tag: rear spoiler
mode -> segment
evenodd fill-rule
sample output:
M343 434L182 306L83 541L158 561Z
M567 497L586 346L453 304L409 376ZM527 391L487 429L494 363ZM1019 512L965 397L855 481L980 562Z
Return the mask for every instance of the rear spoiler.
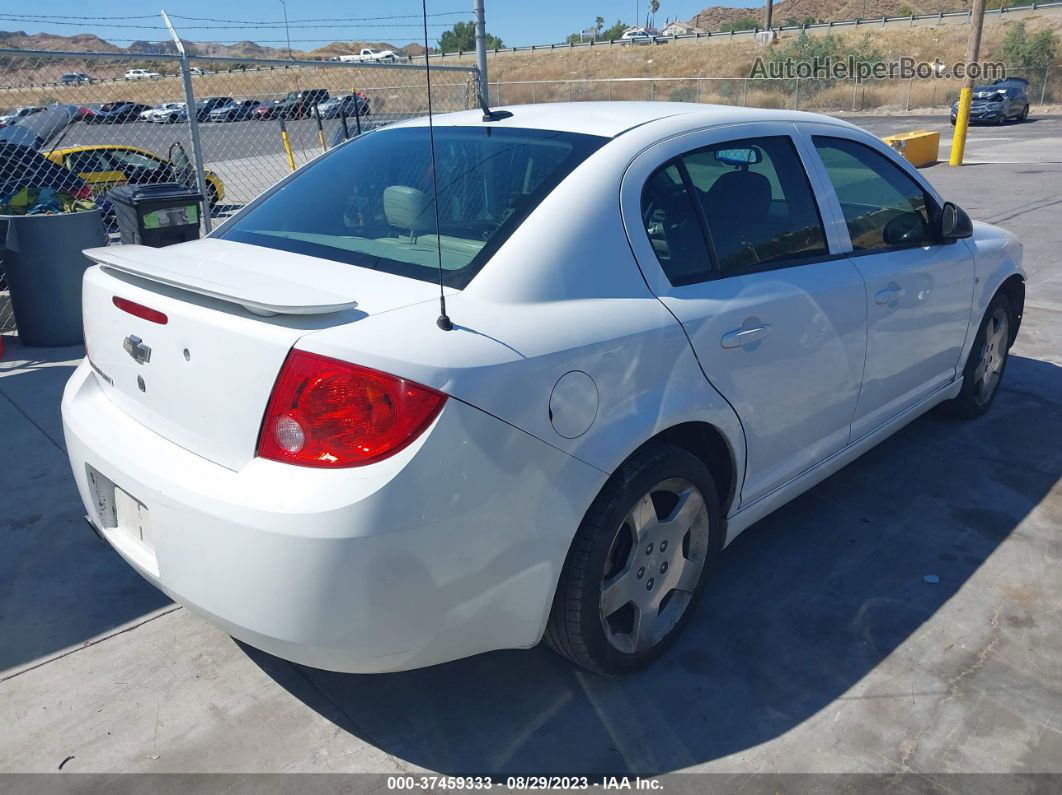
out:
M277 256L277 252L225 241L206 239L160 248L129 244L86 249L83 253L91 260L106 268L238 305L259 316L328 314L357 307L357 302L349 296L322 286L292 279L293 264Z

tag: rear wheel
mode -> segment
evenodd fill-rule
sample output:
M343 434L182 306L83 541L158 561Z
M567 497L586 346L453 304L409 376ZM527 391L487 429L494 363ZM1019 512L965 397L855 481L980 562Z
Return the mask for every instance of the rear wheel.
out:
M997 294L990 304L983 319L963 371L963 386L957 397L940 405L942 410L951 416L964 419L973 419L985 413L991 405L999 389L1009 354L1011 317L1009 301L1005 295Z
M1021 123L1027 121L1029 114L1029 106L1025 105L1022 111L1019 115L1018 119Z
M587 513L579 529L561 575L545 637L548 645L580 666L601 674L629 674L653 662L675 640L691 614L702 587L711 555L721 544L722 518L714 480L705 465L691 453L670 445L658 444L636 453L613 475Z
M219 200L217 188L211 182L207 182L207 194L208 208L212 211L217 205Z

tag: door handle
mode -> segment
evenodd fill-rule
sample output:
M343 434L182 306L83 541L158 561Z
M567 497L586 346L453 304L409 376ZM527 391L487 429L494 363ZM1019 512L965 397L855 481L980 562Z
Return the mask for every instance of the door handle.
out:
M721 339L721 347L727 349L738 348L763 339L770 333L771 328L768 324L764 324L757 327L747 329L743 328L733 330L724 334Z
M906 290L896 284L892 284L887 287L879 291L875 295L875 302L880 305L885 305L893 303L903 299L906 294Z

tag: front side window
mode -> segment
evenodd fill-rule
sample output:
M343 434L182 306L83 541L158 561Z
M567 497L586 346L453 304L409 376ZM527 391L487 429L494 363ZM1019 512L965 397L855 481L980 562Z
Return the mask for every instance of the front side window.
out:
M608 139L602 137L531 129L448 126L435 128L436 177L433 181L428 127L391 128L365 134L317 159L288 182L256 202L219 236L225 239L310 255L428 281L437 281L440 251L445 285L463 288L514 230L565 176ZM434 185L437 181L440 199L436 210Z
M854 252L864 252L932 244L931 221L934 213L933 204L924 189L883 155L864 145L847 139L815 136L813 141L840 202Z

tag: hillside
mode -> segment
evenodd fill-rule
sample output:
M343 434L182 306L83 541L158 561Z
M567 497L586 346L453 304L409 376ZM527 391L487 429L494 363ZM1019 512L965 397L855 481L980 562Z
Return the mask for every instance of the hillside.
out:
M125 47L119 47L93 34L77 34L68 36L46 33L29 34L24 31L0 31L0 47L61 51L127 53L131 56L145 56L165 54L176 54L176 48L172 41L135 41ZM195 42L184 40L184 46L191 55L243 58L287 58L287 48L266 47L249 40L241 41L234 44L224 44L217 42ZM363 47L386 49L413 56L423 55L424 49L422 45L412 43L401 47L387 42L353 41L349 42L333 42L311 51L304 51L292 47L292 55L296 58L328 58L344 54L356 53Z
M963 0L783 0L774 4L773 19L775 25L785 24L787 20L802 22L809 18L819 21L834 21L857 18L878 18L882 16L900 16L912 13L920 14L967 10L971 5ZM724 6L711 6L701 11L689 20L690 24L708 31L716 31L726 24L752 17L761 21L763 17L763 8L743 8Z

